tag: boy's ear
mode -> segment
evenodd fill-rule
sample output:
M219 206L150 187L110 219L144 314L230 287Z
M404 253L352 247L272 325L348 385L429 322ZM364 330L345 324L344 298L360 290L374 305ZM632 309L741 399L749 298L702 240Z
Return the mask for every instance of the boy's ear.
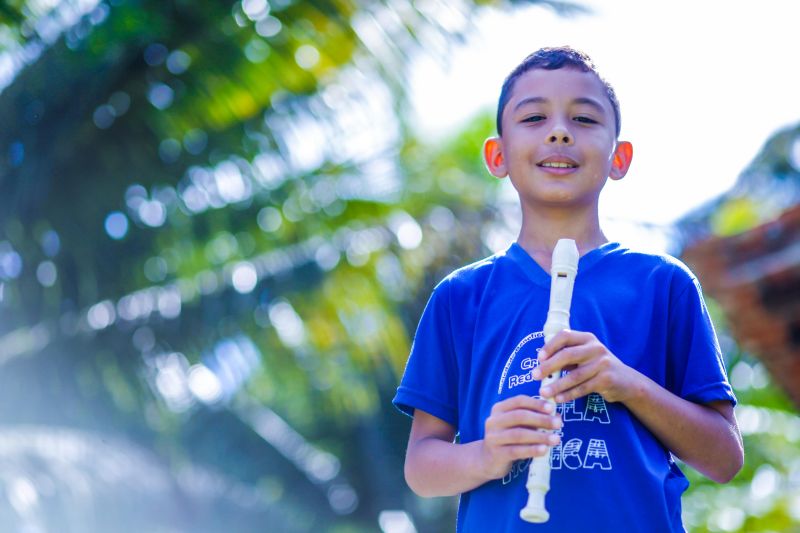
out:
M626 141L619 141L614 152L613 157L612 165L609 177L613 180L618 180L623 178L627 173L631 163L633 154L633 148L631 143Z
M502 142L499 137L490 137L485 142L483 148L483 154L485 163L490 173L497 178L504 178L508 174L502 148Z

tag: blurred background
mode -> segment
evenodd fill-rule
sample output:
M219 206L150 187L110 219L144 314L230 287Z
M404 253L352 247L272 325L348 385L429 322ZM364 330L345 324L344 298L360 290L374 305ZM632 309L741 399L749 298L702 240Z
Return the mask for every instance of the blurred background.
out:
M747 458L743 471L728 485L714 485L684 466L693 483L683 502L689 531L800 531L800 101L794 58L796 9L791 2L693 4L682 0L645 9L630 1L591 2L267 0L7 0L0 4L0 531L21 532L431 532L453 530L456 499L418 499L403 482L402 465L410 421L390 406L418 319L433 285L452 269L504 248L515 238L520 218L512 190L486 173L479 156L483 140L494 133L494 101L506 72L541 45L572 44L589 51L621 97L624 136L638 147L631 175L604 194L603 217L611 239L680 256L694 268L705 288L736 393Z

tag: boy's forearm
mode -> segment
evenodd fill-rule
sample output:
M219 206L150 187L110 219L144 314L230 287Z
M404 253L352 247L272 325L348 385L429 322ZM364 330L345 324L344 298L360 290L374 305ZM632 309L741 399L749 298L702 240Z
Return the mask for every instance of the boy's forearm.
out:
M626 406L673 454L712 480L724 483L730 481L741 468L743 461L743 448L740 434L731 407L729 417L724 416L721 412L711 407L690 402L673 394L642 374L637 389L630 399L623 402Z
M422 439L410 444L407 454L405 466L405 477L410 488L417 494L424 497L451 496L472 490L490 480L488 476L481 472L479 456L481 441L475 441L464 445L431 437Z

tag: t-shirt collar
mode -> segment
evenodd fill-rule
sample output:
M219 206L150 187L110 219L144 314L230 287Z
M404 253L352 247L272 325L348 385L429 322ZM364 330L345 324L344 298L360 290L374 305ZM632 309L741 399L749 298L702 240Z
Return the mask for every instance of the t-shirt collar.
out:
M525 273L534 283L544 286L549 287L551 279L551 275L547 272L520 246L518 242L513 242L509 247L506 253ZM580 257L578 265L578 275L586 271L603 258L612 252L620 248L619 242L607 242Z

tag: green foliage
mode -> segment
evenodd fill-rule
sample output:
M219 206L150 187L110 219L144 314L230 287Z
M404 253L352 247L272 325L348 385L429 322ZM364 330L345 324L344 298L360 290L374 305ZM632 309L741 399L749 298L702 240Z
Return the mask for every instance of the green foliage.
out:
M700 533L722 531L747 532L794 531L800 519L800 493L794 480L800 472L800 458L797 453L797 444L800 439L800 420L791 401L771 380L765 368L757 359L743 352L729 337L724 316L715 301L709 298L708 305L720 337L724 342L727 367L738 402L736 414L743 437L745 453L745 463L739 474L727 485L718 485L688 467L682 467L692 483L684 498L684 520L689 531Z
M8 1L0 4L0 24L7 25L14 27L20 24L24 19L23 14L21 9L23 4L23 1Z
M372 531L381 509L410 507L419 526L438 530L437 521L452 522L451 506L419 514L402 480L402 454L408 423L387 405L408 353L411 335L432 284L450 269L485 254L480 227L491 218L495 182L486 175L479 158L480 144L491 129L488 116L442 147L415 140L402 123L409 58L468 29L479 7L463 3L464 26L455 32L439 24L434 7L322 0L265 4L232 2L190 3L182 1L118 0L100 3L42 49L0 94L0 123L15 125L0 131L0 351L3 367L0 418L4 423L72 426L90 434L119 435L158 454L162 469L176 477L189 467L208 482L178 485L169 500L209 509L200 530L188 510L176 518L178 529L217 531L219 518L238 511L237 531L260 530L258 523L292 524L296 530ZM44 37L31 29L46 20L67 20L77 4L61 2L44 11L19 7L17 45L1 44L10 53L43 44ZM166 527L162 516L110 505L103 516L123 516L131 531ZM43 509L43 521L81 521L88 508L79 503L65 511ZM306 462L334 452L342 467L319 479ZM59 476L58 469L43 461L28 477ZM204 487L210 499L202 505L192 487ZM104 530L103 522L82 522L87 530ZM225 494L250 494L247 505ZM28 526L24 516L4 527ZM133 506L148 509L146 494Z
M745 196L741 198L733 198L723 203L713 215L711 219L711 227L715 234L722 236L729 236L744 232L758 225L764 219L759 215L756 204Z

